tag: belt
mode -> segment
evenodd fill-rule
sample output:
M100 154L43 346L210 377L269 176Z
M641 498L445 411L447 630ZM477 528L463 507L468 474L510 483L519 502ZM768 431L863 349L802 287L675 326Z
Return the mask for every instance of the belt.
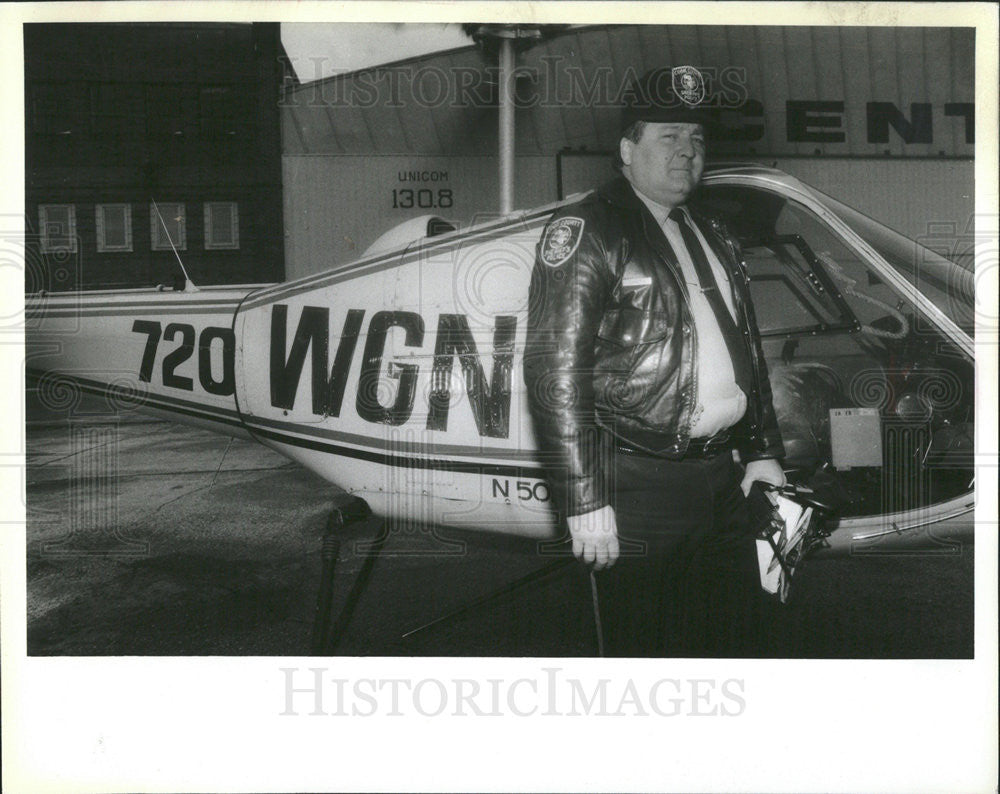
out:
M676 437L653 433L631 433L627 436L617 435L614 440L617 450L625 454L638 455L676 460L706 460L732 450L735 445L730 428L710 437L690 439L682 453L678 443L675 450ZM647 450L661 450L656 452Z
M736 446L728 430L709 438L703 438L691 439L687 449L684 454L684 458L696 458L705 459L714 457L724 452L729 452Z

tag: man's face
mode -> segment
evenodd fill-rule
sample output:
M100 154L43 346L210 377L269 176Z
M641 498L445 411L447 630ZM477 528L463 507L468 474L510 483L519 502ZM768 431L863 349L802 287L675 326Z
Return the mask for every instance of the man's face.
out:
M699 182L704 168L705 146L704 130L700 124L686 123L647 123L640 139L635 143L623 137L620 142L620 153L623 164L622 172L635 188L649 198L663 205L672 208L683 203Z

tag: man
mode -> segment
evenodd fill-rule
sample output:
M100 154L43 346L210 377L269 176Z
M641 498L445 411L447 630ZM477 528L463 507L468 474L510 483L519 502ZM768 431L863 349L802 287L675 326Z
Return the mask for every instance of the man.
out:
M539 441L549 468L557 508L566 516L575 555L594 570L608 655L755 655L760 593L752 528L747 526L744 498L754 480L783 485L782 446L738 243L717 224L695 215L684 206L700 180L704 166L706 129L711 121L701 74L691 67L655 70L638 81L623 111L618 155L621 176L552 217L539 243L531 287L525 377ZM744 471L733 461L737 449Z

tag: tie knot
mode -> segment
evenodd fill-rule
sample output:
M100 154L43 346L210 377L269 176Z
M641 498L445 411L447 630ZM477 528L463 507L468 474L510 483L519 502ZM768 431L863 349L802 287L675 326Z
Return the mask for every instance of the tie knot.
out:
M678 224L682 224L687 223L683 211L679 207L676 207L670 211L667 217L671 220Z

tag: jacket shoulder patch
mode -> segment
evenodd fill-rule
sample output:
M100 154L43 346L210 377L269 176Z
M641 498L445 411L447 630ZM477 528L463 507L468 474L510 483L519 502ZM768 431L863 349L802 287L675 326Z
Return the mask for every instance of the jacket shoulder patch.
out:
M546 229L540 248L540 259L548 267L558 267L567 261L579 246L585 224L582 218L571 216L565 216L551 223Z

